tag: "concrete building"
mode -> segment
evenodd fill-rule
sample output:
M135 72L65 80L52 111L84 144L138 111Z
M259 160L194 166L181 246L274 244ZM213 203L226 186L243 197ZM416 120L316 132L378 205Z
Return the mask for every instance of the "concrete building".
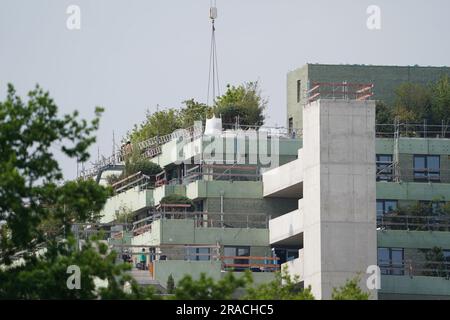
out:
M450 75L450 67L397 66L355 65L306 64L302 67L292 71L287 74L287 127L292 128L302 128L302 110L306 102L306 92L310 87L311 83L316 82L343 83L341 82L356 83L369 83L374 84L375 88L373 100L382 100L388 103L392 103L395 98L395 88L401 84L407 82L417 83L425 85L437 80L444 75Z
M146 278L147 283L164 287L170 274L178 281L185 273L197 277L203 272L217 280L230 270L241 276L244 270L251 269L258 283L272 280L274 272L285 266L291 275L297 275L300 286L311 287L316 298L329 300L333 289L356 275L361 277L360 287L369 292L372 299L450 298L450 141L447 128L424 127L404 124L375 125L375 98L391 101L395 87L405 81L427 83L448 72L449 68L308 65L288 74L288 129L258 128L258 132L267 132L266 136L255 135L254 128L214 129L193 128L139 144L143 155L164 169L157 177L148 177L138 174L114 185L115 195L109 199L103 210L102 224L116 224L108 240L116 249L132 256L136 265L144 248L149 270L139 270L136 277ZM377 265L381 271L380 289L367 288L368 269ZM107 175L121 167L115 162L100 165L94 170L101 184ZM163 199L171 195L185 196L192 201L191 205L164 203ZM131 228L117 226L118 217L125 212L130 214ZM294 95L303 91L303 83L314 83L317 88L309 86L308 95Z
M341 86L332 90L339 93L332 100L322 99L309 103L308 96L300 96L298 105L292 95L297 81L311 83L310 74L315 81L327 81L324 85L335 85L346 80L368 83L373 79L384 80L379 71L397 70L400 74L391 77L390 84L382 86L381 94L372 96L391 102L395 86L404 80L426 83L448 72L449 68L423 68L308 65L288 74L288 117L297 119L297 126L303 127L303 148L299 150L298 159L263 174L264 196L269 198L287 196L299 199L299 208L270 221L270 236L272 248L286 247L293 251L287 264L290 273L299 275L305 286L311 285L316 296L330 299L330 287L337 287L352 275L362 274L361 287L366 288L365 279L368 275L363 270L376 260L381 270L381 289L371 293L381 299L450 298L450 242L448 206L450 142L447 128L404 124L393 125L386 131L386 126L375 125L373 114L373 102L358 102L349 100L349 95L340 93ZM342 104L354 105L359 116L352 116L342 108ZM296 172L290 179L282 180L291 173ZM315 230L311 228L312 222L316 222Z
M224 271L233 270L239 276L247 269L253 270L256 283L273 280L274 272L280 269L279 259L273 256L270 245L268 224L271 218L296 208L297 200L289 198L273 199L263 197L263 186L261 172L296 159L301 140L288 135L278 128L262 128L258 134L250 128L241 128L206 133L201 128L198 132L194 130L164 138L165 143L154 145L150 142L142 145L142 151L151 161L159 164L164 170L153 179L139 173L114 184L115 195L108 200L102 212L101 224L115 224L119 216L127 213L132 226L118 229L110 238L111 245L124 254L133 256L133 265L137 264L143 251L147 258L148 271L132 271L143 282L165 287L169 274L178 282L186 273L197 279L203 272L217 280L224 275ZM172 195L187 197L193 205L165 204L162 200ZM97 180L104 184L104 176L111 174L107 168ZM180 140L181 135L186 141Z

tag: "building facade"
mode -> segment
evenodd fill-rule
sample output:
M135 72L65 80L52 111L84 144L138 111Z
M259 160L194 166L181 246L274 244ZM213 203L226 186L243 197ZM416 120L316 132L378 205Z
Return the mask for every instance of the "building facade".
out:
M302 128L302 123L303 108L306 103L307 92L311 87L311 83L318 82L340 83L344 82L351 83L369 83L375 86L373 100L382 100L389 104L393 102L395 98L395 89L401 84L407 82L415 83L426 85L437 80L444 75L450 75L450 67L397 66L355 65L307 64L302 67L292 71L287 74L287 113L286 126L290 128Z
M152 281L164 287L170 274L177 281L186 273L197 279L202 272L218 280L228 270L239 276L245 270L252 270L257 283L272 280L275 272L285 267L305 287L311 286L316 299L330 299L333 289L356 275L360 277L360 286L369 292L372 299L450 299L450 140L447 128L375 123L375 98L392 102L395 88L406 81L426 84L450 72L449 68L419 67L307 65L288 74L287 93L288 124L286 130L262 128L207 129L189 130L139 144L143 156L161 166L163 171L154 178L138 174L114 185L115 193L105 205L101 223L114 226L109 238L110 243L136 266L145 255L145 269L139 271ZM178 203L167 204L163 200L172 195L183 196L192 201L189 205ZM379 268L379 277L373 283L375 287L366 285L374 266ZM318 81L330 86L333 96L326 90L312 90ZM111 170L97 170L97 180L103 183ZM122 213L128 213L126 227L117 224ZM266 130L267 136L255 135Z

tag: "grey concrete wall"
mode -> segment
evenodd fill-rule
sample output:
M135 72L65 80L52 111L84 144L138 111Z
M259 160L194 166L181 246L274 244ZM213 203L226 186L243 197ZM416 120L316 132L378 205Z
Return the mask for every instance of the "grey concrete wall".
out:
M375 211L376 190L375 185L375 103L371 101L320 100L305 106L303 122L304 128L304 195L304 271L305 287L311 285L314 295L320 299L330 299L333 288L342 285L348 280L359 274L363 274L361 286L365 290L365 274L367 267L377 263L377 249ZM376 299L376 291L371 291L372 297Z

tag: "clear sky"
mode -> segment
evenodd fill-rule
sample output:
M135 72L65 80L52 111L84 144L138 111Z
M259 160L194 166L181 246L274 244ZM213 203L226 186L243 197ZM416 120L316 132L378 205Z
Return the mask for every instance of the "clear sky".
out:
M134 124L143 121L147 109L153 112L158 104L162 107L180 107L181 101L192 98L205 103L207 92L210 39L209 0L0 0L0 98L4 99L7 82L13 83L22 96L38 83L51 93L64 114L77 108L85 118L91 118L96 104L106 108L98 135L98 143L92 150L93 157L97 158L97 147L104 156L111 154L113 129L118 141ZM446 0L339 0L313 0L217 0L218 16L216 23L220 85L223 93L226 83L239 84L245 81L259 80L264 94L269 99L267 125L285 125L286 85L286 73L307 63L332 63L442 66L450 64L450 1ZM377 5L381 10L381 30L369 30L365 24L369 16L365 11L369 5ZM81 11L81 30L70 30L65 26L69 16L66 12L68 5L78 5ZM66 178L73 178L76 173L76 162L61 159Z

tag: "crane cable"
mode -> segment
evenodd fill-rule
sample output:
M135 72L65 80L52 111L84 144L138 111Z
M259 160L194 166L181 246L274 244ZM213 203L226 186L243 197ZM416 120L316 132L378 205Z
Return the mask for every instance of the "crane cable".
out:
M217 94L220 95L219 83L218 66L217 52L215 36L215 20L217 16L217 10L215 6L216 1L211 0L211 5L210 11L211 27L211 31L212 29L211 36L210 56L209 67L208 83L207 98L207 105L209 105L210 95L210 89L212 89L212 104L214 104L216 96L216 87L217 89ZM212 81L212 88L211 85L211 79Z

